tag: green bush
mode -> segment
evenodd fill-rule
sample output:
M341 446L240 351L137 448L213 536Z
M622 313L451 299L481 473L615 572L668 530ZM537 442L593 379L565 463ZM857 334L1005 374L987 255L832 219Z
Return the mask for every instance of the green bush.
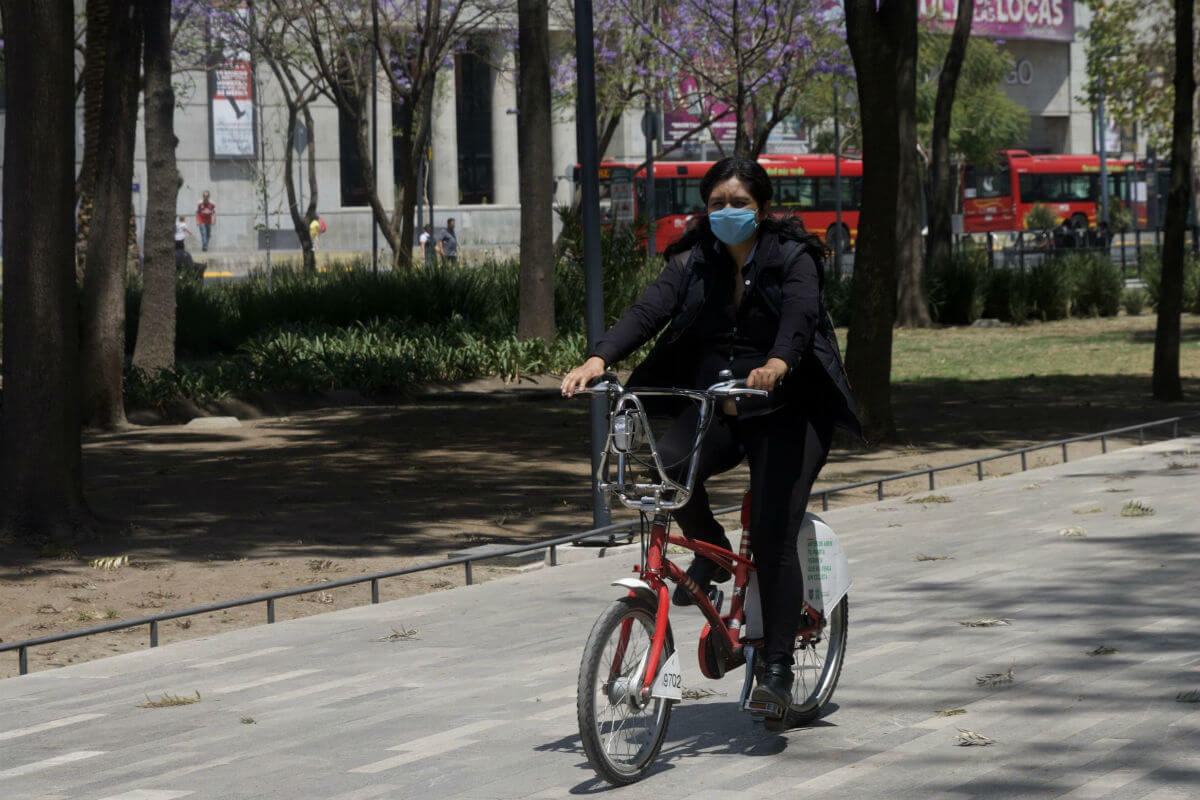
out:
M1027 294L1030 316L1046 321L1065 319L1068 315L1071 287L1071 269L1062 258L1049 258L1030 267L1027 276Z
M1031 313L1029 273L1014 269L995 269L989 274L984 294L984 305L983 316L1017 324L1021 324L1027 321Z
M355 389L366 395L402 393L429 382L461 380L486 375L499 375L511 381L526 373L563 372L581 362L587 353L586 338L581 331L562 335L549 345L539 339L518 340L514 334L491 338L472 331L457 314L446 325L409 327L395 321L374 320L345 328L316 324L290 326L256 338L244 344L235 355L165 370L151 376L132 368L125 379L129 407L165 408L173 399L186 398L203 405L230 395L250 397L267 392L297 392L311 394L341 389Z
M1110 211L1109 216L1110 228L1114 231L1126 231L1132 229L1134 225L1133 213L1125 202L1117 201L1113 205Z
M850 324L852 303L851 295L852 283L852 276L845 273L839 276L829 271L829 266L827 263L824 286L828 312L835 326L844 328Z
M1147 303L1148 299L1148 294L1144 289L1138 288L1127 289L1122 293L1121 303L1126 313L1131 316L1136 316L1141 314Z
M1104 255L1099 253L1078 253L1069 257L1068 273L1070 277L1071 314L1078 317L1095 316L1109 317L1115 316L1120 308L1123 283L1120 268Z
M1024 222L1026 230L1035 231L1044 231L1049 230L1057 226L1058 222L1058 217L1051 209L1044 205L1039 204L1035 204L1026 215Z
M1184 264L1182 308L1186 311L1200 312L1200 257L1190 250L1185 251ZM1146 250L1141 254L1141 276L1147 292L1150 306L1157 309L1158 303L1162 269L1161 254L1160 250Z
M457 314L466 328L490 337L502 337L516 331L518 315L519 267L515 261L490 262L467 268L442 267L375 273L362 261L335 263L324 273L287 268L254 272L244 280L221 283L179 282L177 289L177 350L182 357L202 358L235 352L244 343L282 327L312 324L347 327L373 319L392 320L411 326L440 326ZM602 243L606 322L611 323L629 307L661 270L662 259L647 259L630 230L605 232ZM556 265L556 326L561 334L581 333L584 329L584 283L581 265L565 255ZM133 351L141 296L140 279L134 275L127 284L127 349Z
M965 251L955 255L947 261L930 269L928 273L928 286L931 312L935 320L944 324L970 324L980 317L984 306L984 291L987 273L987 255L979 251Z

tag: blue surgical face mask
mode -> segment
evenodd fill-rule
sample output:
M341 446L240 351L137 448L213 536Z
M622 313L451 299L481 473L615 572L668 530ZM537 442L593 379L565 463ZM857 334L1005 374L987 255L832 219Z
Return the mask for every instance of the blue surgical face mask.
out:
M710 212L708 216L713 234L722 242L729 245L736 245L743 242L753 235L757 227L756 211L748 208L736 208L728 206L716 212Z

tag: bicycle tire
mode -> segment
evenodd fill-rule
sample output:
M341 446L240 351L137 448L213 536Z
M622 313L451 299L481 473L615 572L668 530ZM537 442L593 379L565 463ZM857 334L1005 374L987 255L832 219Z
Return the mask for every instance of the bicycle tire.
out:
M782 720L784 727L797 727L813 722L822 716L835 691L844 664L848 627L848 597L843 597L827 618L827 623L823 631L824 637L829 643L828 654L822 661L818 675L812 684L812 688L804 698L796 697ZM793 653L798 669L806 663L809 648L800 644ZM799 677L793 684L793 694L806 687Z
M632 733L635 728L625 729L629 716L620 717L620 724L612 727L621 708L635 709L626 691L623 695L601 673L602 667L611 671L615 649L608 646L626 620L631 620L630 644L636 630L640 630L639 643L644 636L646 650L652 638L657 610L654 605L643 598L628 596L617 600L600 615L590 633L582 656L577 687L577 715L583 747L590 763L599 776L613 785L626 785L640 780L651 767L663 744L674 702L653 697L644 707L648 725L641 737L636 751L622 758L611 751L621 732ZM636 671L640 657L636 650L624 654L622 667L625 677ZM673 637L669 624L660 664L674 652ZM614 703L614 694L623 698Z

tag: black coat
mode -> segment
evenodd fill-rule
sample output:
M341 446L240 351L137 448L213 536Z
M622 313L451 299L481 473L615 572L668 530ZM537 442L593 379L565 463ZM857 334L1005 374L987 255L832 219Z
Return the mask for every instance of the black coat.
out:
M806 244L765 232L761 233L749 275L750 285L742 304L761 301L761 307L777 321L777 334L765 357L779 357L789 368L778 403L813 413L832 415L840 425L861 436L857 410L825 304L822 271ZM630 386L690 386L695 379L697 361L701 356L687 337L719 280L730 280L728 257L714 247L712 238L704 237L693 249L671 257L662 273L641 297L597 343L592 353L610 365L623 359L662 331L646 359L635 369L628 382Z

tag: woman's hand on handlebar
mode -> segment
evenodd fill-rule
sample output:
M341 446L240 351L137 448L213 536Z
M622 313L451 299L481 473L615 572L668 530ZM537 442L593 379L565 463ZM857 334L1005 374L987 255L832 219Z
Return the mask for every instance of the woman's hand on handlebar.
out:
M770 358L764 365L751 371L748 376L746 382L747 388L759 389L772 391L788 372L788 365L780 358Z
M578 391L586 387L589 382L604 375L605 369L605 362L597 356L592 356L581 365L573 369L564 376L561 386L562 396L571 397Z

